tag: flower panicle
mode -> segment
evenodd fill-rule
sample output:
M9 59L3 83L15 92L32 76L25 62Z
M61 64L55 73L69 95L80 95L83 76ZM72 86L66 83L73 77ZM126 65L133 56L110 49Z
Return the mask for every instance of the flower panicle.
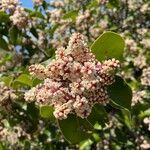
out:
M84 37L79 33L74 33L70 39L69 44L67 48L59 48L56 52L56 56L54 60L53 60L45 67L39 64L31 65L29 68L30 73L35 76L39 78L44 80L44 83L35 87L34 87L25 94L25 99L28 101L36 101L36 105L50 105L54 107L54 116L58 119L65 119L70 113L74 113L78 116L82 118L88 117L91 111L93 106L97 103L106 104L109 102L109 97L107 93L107 86L114 82L114 71L120 67L119 61L114 59L110 59L103 62L98 62L95 57L87 47L86 42L85 44Z

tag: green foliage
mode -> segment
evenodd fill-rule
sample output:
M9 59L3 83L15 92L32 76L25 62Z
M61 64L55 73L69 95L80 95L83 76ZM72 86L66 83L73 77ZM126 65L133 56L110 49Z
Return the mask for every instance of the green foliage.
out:
M100 36L98 37L92 45L91 48L92 51L95 55L97 59L101 61L102 60L108 59L111 58L115 58L119 60L122 60L123 56L123 52L125 44L124 41L120 35L116 33L108 31L109 32L105 32Z
M72 149L76 150L105 149L119 150L126 149L128 150L143 149L143 144L147 146L150 142L149 125L143 121L150 117L150 96L149 75L144 72L149 68L150 64L149 27L149 0L140 1L140 2L135 1L113 0L104 1L94 0L83 0L73 1L75 0L62 1L63 5L56 3L55 6L44 0L43 5L36 6L32 9L24 9L27 14L29 20L27 25L21 28L17 27L18 23L16 24L9 18L14 14L13 10L1 10L0 13L0 139L0 150L10 149L29 149L46 150L50 149L55 150ZM37 64L48 65L55 56L53 51L62 46L66 47L69 38L75 32L79 32L85 35L89 46L92 42L91 51L96 55L97 60L101 62L110 58L120 59L122 68L116 73L121 76L115 76L115 82L107 88L110 99L109 103L105 106L99 104L95 104L90 115L85 120L72 114L66 119L62 120L56 120L53 115L53 106L45 106L37 107L34 102L28 103L24 100L24 94L25 92L43 82L43 80L31 77L26 70L30 64ZM3 130L7 131L8 135L1 134ZM12 143L11 138L14 142L17 137L16 143ZM42 37L40 34L41 32L45 34ZM142 82L144 77L146 84ZM2 81L6 85L4 88ZM147 140L148 144L143 143ZM55 8L56 12L52 12ZM133 99L132 96L132 89L133 91ZM18 17L15 21L20 19ZM17 131L19 126L19 133Z
M4 39L1 34L0 37L0 49L5 50L9 50L8 45L8 44Z
M30 76L26 74L23 74L21 75L14 80L13 87L16 88L20 85L24 85L29 86L31 87L33 83L31 77Z
M9 34L10 40L13 44L16 44L18 37L19 32L17 27L16 26L12 26L9 30Z
M118 8L119 6L119 0L109 0L108 6L110 6L113 10L114 7Z
M111 85L108 87L108 93L113 103L120 106L121 108L125 108L129 110L131 109L132 92L132 90L131 89L122 78L118 76L115 77L115 82Z
M31 17L35 17L39 18L44 19L44 17L42 13L38 11L31 11L29 15Z
M40 109L40 113L41 117L51 119L49 120L54 120L53 112L53 110L54 112L53 107L47 106L42 106Z
M90 134L88 132L89 127L86 127L90 125L89 124L85 119L82 119L74 115L70 115L67 119L63 120L58 120L58 123L62 133L67 141L70 143L74 144L79 143L79 142L84 140L88 138L89 136L90 138Z
M99 105L101 104L96 104L92 109L92 111L88 118L86 119L94 126L92 127L96 127L97 123L98 124L102 126L104 126L104 125L108 120L107 113L104 107L105 106Z
M6 86L10 87L12 83L13 79L14 78L9 76L5 76L1 78L1 82L2 80L4 82Z
M63 18L66 19L72 19L72 21L75 21L78 14L78 11L74 10L72 11L70 11L65 14Z
M7 23L9 20L9 14L8 16L5 12L1 11L0 12L0 21L3 22Z
M0 144L0 150L4 150L1 143Z

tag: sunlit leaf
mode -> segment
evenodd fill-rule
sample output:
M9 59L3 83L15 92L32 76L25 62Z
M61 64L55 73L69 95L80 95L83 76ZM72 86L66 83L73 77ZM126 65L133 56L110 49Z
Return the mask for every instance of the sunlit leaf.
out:
M31 88L32 84L32 80L30 76L26 74L24 74L20 75L17 79L14 80L13 86L14 88L21 84L21 85L24 84L22 85L30 86Z
M40 109L40 113L41 117L46 118L52 120L54 120L55 119L53 113L54 109L50 106L42 106Z
M125 44L124 40L123 39L119 34L113 32L107 31L109 32L104 32L102 35L98 37L92 45L91 48L92 51L95 55L97 59L101 61L107 59L111 58L115 58L119 60L122 60L123 56L123 52Z

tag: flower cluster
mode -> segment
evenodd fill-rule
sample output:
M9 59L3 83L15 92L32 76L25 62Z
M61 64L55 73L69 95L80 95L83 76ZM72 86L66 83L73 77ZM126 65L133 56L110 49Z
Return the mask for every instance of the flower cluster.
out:
M15 25L19 28L21 29L25 27L27 25L28 21L27 13L25 12L23 7L19 6L17 6L15 10L13 15L9 17L11 18L10 19L13 23Z
M127 38L125 41L127 48L127 50L131 53L135 53L137 50L137 43L132 39Z
M146 63L146 59L143 54L139 54L134 60L133 62L134 66L135 66L141 69L144 68L147 64Z
M63 119L67 118L68 114L75 113L82 118L86 118L90 114L92 107L95 103L99 103L106 104L109 99L107 92L107 86L113 83L114 79L112 73L120 66L118 60L113 59L104 61L103 63L98 62L93 55L89 50L86 45L84 41L84 37L78 33L74 33L71 38L68 47L65 49L60 47L56 52L56 59L52 60L50 64L45 67L39 64L35 65L31 65L29 68L30 73L40 78L40 79L44 79L44 83L39 85L33 88L25 94L25 99L28 101L32 101L36 99L36 103L39 105L51 105L55 108L54 115L57 119Z
M44 0L33 0L34 4L37 6L38 6L42 5L43 1Z
M16 7L19 3L19 0L3 0L1 1L2 7L4 10L14 11Z
M25 132L20 126L14 126L13 129L5 128L4 127L3 122L1 126L0 124L0 137L1 141L8 141L13 145L19 142L17 141L21 138L25 137L27 139L31 139L30 135ZM0 120L3 121L5 120Z
M146 98L146 91L142 90L143 91L133 91L132 105L133 106L137 104L138 103L144 103L144 100L142 99Z
M141 136L138 132L137 135L135 136L137 136L135 140L136 145L137 143L136 148L138 150L148 150L150 147L150 145L149 140L142 135Z
M44 49L46 44L45 45L46 38L45 33L40 30L39 29L38 35L39 39L38 37L37 46L38 44L39 48Z
M150 144L148 140L144 139L142 144L140 146L141 149L147 149L145 150L150 149Z
M150 86L150 67L145 68L143 69L143 73L141 78L141 82L143 85Z
M55 0L51 2L50 2L52 6L57 7L64 7L64 2L60 0L56 0L58 1Z
M0 105L5 105L6 104L8 100L13 100L17 99L17 95L10 89L6 86L5 85L3 82L0 82Z
M144 123L148 125L148 129L150 132L150 117L145 117L143 121Z

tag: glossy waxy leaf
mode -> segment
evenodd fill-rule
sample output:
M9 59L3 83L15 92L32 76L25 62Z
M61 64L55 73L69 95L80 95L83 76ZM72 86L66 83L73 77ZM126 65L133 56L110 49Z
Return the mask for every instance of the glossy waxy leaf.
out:
M116 58L114 59L122 60L124 47L125 45L125 43L123 39L119 34L113 32L107 31L109 32L105 32L100 36L98 37L92 45L91 48L92 52L95 54L96 58L100 61L111 58Z
M40 109L40 113L41 117L50 119L54 120L53 111L55 110L50 106L42 106Z
M114 105L116 104L118 106L122 108L125 108L129 110L131 109L132 92L131 88L127 85L127 84L121 77L117 76L115 78L115 82L111 85L108 87L108 92L109 96L111 99Z
M90 130L90 126L91 126L86 119L82 119L74 115L70 115L66 118L68 119L60 120L58 121L60 129L61 129L61 131L65 138L68 142L73 144L78 143L84 140L89 138L90 137L90 133L88 131Z

